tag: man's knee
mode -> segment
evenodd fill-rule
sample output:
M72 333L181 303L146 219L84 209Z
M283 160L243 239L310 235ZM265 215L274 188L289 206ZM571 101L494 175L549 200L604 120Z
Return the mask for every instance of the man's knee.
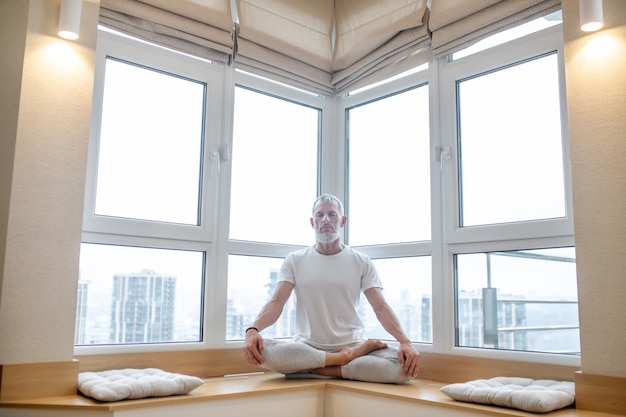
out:
M403 384L410 380L402 374L403 369L398 360L391 360L371 355L368 355L354 360L346 365L342 366L342 374L343 378L348 379L369 382Z
M265 360L264 367L273 371L284 374L323 367L325 363L325 353L302 343L272 343L266 345L263 354Z

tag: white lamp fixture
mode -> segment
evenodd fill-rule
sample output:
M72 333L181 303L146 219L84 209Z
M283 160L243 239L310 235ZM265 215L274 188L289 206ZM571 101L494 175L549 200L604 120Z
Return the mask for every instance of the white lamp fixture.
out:
M579 3L580 25L582 31L589 32L595 31L601 29L603 26L603 7L602 0L580 0Z
M61 2L59 22L58 33L59 36L65 39L71 40L75 40L79 38L81 18L82 0L62 0Z

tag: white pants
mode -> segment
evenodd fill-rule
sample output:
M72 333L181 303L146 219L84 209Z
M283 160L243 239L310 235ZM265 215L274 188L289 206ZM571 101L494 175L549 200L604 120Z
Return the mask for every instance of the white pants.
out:
M270 339L266 339L263 355L265 360L263 366L275 372L282 373L287 375L324 367L326 352L336 352L340 350L327 351L318 349L302 342L289 342ZM407 377L402 374L402 367L399 362L398 349L389 347L382 349L378 349L356 359L341 367L342 378L346 379L370 382L389 383L403 383L408 381ZM351 346L361 344L359 342Z

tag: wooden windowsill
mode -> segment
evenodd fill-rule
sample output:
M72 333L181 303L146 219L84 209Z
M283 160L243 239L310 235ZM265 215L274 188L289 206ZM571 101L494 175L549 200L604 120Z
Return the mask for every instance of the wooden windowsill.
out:
M84 408L104 410L121 410L126 408L155 406L162 403L167 405L251 396L302 390L323 389L351 391L371 396L464 409L479 407L481 413L500 415L533 415L514 410L456 402L438 391L443 384L502 376L513 376L540 379L576 381L576 409L567 409L551 414L561 416L593 416L600 415L592 411L626 415L626 403L623 397L626 379L581 374L576 367L426 353L422 353L419 379L405 385L376 384L339 380L287 380L281 376L247 364L240 349L207 350L78 356L73 362L46 364L0 365L0 407L39 408ZM125 368L159 368L166 371L198 376L207 382L188 395L107 403L101 403L77 394L77 372L109 370ZM59 385L62 389L51 389Z
M216 400L235 399L261 395L272 395L295 391L320 389L346 391L376 397L444 407L452 409L478 412L486 415L528 417L537 414L499 407L466 403L455 401L446 396L439 390L444 383L421 379L417 379L406 384L400 385L370 383L354 381L327 379L309 379L289 380L278 374L269 373L207 378L204 384L189 394L177 396L128 400L106 403L96 401L80 395L54 397L2 402L0 407L70 410L82 409L116 411L158 406L208 402ZM554 417L606 417L609 415L583 410L577 410L571 407L545 414Z

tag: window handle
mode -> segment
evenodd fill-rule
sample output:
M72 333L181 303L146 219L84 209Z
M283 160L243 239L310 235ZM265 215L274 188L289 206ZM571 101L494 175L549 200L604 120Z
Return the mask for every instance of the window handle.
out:
M211 160L215 162L216 170L216 175L220 175L221 171L221 158L219 150L215 148L214 147L211 151Z
M435 148L435 157L436 161L439 161L440 169L440 174L444 176L444 161L449 160L451 157L451 149L449 146L443 147L439 147L439 146Z
M221 170L221 162L229 161L230 155L230 150L228 144L223 144L218 148L211 148L211 160L215 162L216 170L216 174L220 176Z

